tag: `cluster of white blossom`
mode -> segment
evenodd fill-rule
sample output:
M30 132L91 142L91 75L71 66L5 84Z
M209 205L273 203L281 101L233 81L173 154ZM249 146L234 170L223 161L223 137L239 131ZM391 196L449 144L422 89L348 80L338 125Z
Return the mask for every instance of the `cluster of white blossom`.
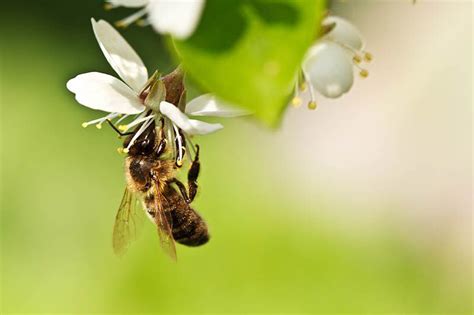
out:
M150 76L141 58L115 28L105 21L92 19L92 27L99 45L105 57L120 79L103 73L91 72L80 74L67 82L67 88L74 93L77 101L82 105L109 113L104 117L84 123L84 127L93 124L100 128L105 121L123 132L134 130L134 136L124 149L125 153L144 130L153 122L159 119L167 120L170 137L179 137L179 129L187 135L206 134L214 132L222 128L221 124L204 122L187 116L209 116L230 117L248 114L248 112L232 106L210 94L201 95L183 106L177 103L182 101L180 95L173 104L165 97L167 89L163 87L164 78L156 72ZM301 103L300 92L307 87L310 93L310 101L307 106L312 109L316 108L316 91L326 97L335 98L347 92L353 84L353 69L358 67L360 76L366 77L369 73L359 65L364 61L369 62L373 57L363 50L364 42L358 30L349 22L339 17L329 16L322 21L322 29L326 31L309 50L302 64L301 76L296 80L295 95L291 104L298 107ZM176 38L185 39L192 35L198 25L205 4L205 0L174 1L160 0L107 0L106 8L124 7L140 9L131 15L117 22L116 26L126 26L135 22L142 25L151 25L157 32L170 35ZM120 125L124 120L129 123Z

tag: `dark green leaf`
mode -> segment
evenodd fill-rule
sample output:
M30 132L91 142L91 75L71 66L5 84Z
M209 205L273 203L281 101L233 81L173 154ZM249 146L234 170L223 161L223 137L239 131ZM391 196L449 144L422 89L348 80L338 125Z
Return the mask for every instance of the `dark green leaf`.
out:
M325 0L284 0L278 1L246 0L211 0L206 2L206 6L198 28L190 39L183 41L174 41L184 67L197 83L207 90L230 102L255 112L256 116L268 124L276 125L291 96L294 81L305 53L315 38L325 6Z

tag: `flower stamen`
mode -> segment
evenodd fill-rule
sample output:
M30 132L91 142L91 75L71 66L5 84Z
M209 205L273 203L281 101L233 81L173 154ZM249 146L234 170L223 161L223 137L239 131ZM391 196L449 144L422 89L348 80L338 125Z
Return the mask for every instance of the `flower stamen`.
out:
M131 115L129 114L125 114L127 115L124 115L118 119L115 123L116 124L118 124Z
M149 20L145 19L139 19L136 21L136 25L140 27L145 27L150 25L150 24Z
M300 83L299 89L301 92L305 92L307 88L307 83L304 81Z
M363 78L367 78L369 74L368 70L367 70L363 68L359 65L362 61L362 57L363 59L364 61L368 62L372 61L373 57L371 53L366 51L362 51L362 49L360 52L347 45L344 44L337 41L331 40L333 42L350 51L354 54L352 59L353 63L359 70L359 76ZM361 53L363 57L358 54Z
M300 89L299 76L298 76L295 83L294 92L294 96L292 100L291 101L292 106L296 108L300 107L302 102L300 95L299 97Z
M314 88L312 84L307 84L309 88L310 98L310 100L307 105L309 109L314 110L317 108L316 98ZM303 72L303 77L306 82L309 80Z
M366 69L362 69L359 73L359 75L363 78L367 78L369 74L369 73Z
M126 125L120 125L119 124L118 129L124 132L137 125L141 123L142 122L147 121L155 117L155 114L153 114L149 116L144 117L143 118L144 114L142 114L138 116L137 117L134 121Z
M360 55L356 54L353 57L353 63L358 64L360 64L362 61L362 59Z
M185 149L185 147L183 145L182 139L178 128L173 123L173 128L175 132L175 139L178 145L177 152L176 164L179 168L180 167L183 165L183 151L186 152Z
M124 153L128 153L130 148L138 138L151 124L154 120L155 119L151 119L156 115L152 115L147 117L149 119L144 123L143 123L136 133L135 133L127 147L124 149L123 150ZM143 119L142 121L144 121Z
M108 11L113 9L117 7L111 3L107 2L104 5L104 10Z
M291 102L292 106L296 108L299 107L300 107L300 106L302 102L301 98L299 96L295 96L295 98L294 96Z
M349 50L353 55L353 59L354 64L358 64L362 62L362 58L365 62L371 62L373 59L373 55L369 52L362 50L359 51L355 49L350 46L331 39L327 39L339 45L347 50Z
M121 114L117 113L111 113L101 118L86 122L82 123L82 127L85 128L91 125L95 124L97 128L97 129L101 129L101 127L102 123L109 119L113 119L119 116Z
M124 28L128 26L138 20L147 13L147 9L146 7L128 16L123 19L116 22L115 21L115 26L119 28Z
M307 106L308 106L308 109L313 110L315 110L317 108L317 104L316 102L312 100L312 101L309 102Z
M360 77L365 78L367 78L369 74L368 70L367 70L363 68L357 64L353 64L359 69L359 73Z
M364 60L367 62L371 62L373 59L373 55L369 52L365 52L364 50L363 54L364 52Z

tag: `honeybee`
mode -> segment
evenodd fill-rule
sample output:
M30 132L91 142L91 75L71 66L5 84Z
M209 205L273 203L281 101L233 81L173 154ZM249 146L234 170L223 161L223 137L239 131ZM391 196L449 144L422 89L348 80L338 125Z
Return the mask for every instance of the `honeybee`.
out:
M175 177L180 166L177 161L167 156L168 147L164 129L164 121L161 119L161 128L157 128L154 121L134 140L133 144L129 146L133 133L124 141L124 147L129 147L125 162L125 173L127 186L116 216L113 232L113 248L115 253L120 255L126 250L135 233L140 202L150 220L156 225L161 246L171 258L176 259L175 241L181 244L189 246L199 246L205 244L210 239L206 223L190 204L195 198L198 186L197 181L200 169L199 152L199 146L196 145L195 154L187 175L187 187Z

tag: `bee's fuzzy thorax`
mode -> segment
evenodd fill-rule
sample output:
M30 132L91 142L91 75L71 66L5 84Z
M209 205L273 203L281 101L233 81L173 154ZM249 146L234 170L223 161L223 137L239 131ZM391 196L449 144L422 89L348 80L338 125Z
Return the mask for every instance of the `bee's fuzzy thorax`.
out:
M152 187L152 180L159 184L160 188L163 188L169 180L175 177L176 168L173 160L161 159L151 159L148 157L140 157L140 158L128 156L125 160L125 175L128 187L132 192L139 193L145 193Z

